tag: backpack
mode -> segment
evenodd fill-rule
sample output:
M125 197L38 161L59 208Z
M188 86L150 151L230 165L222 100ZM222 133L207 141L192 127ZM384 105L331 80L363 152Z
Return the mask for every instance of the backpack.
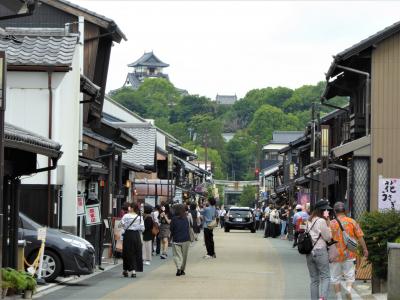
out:
M313 245L311 234L310 236L310 232L313 227L318 220L316 220L308 231L306 229L306 231L299 234L297 244L298 248L298 252L301 254L310 254L312 251L315 245L318 241L321 235L320 234L316 242Z

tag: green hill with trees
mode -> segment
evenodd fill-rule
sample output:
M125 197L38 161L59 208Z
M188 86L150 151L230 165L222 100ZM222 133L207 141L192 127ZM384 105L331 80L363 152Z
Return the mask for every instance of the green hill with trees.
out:
M254 180L254 168L261 146L271 140L273 130L304 130L311 117L311 109L312 103L320 103L320 97L323 91L325 83L321 81L315 85L305 85L294 90L284 87L253 89L231 106L220 105L206 97L197 95L187 95L181 96L178 90L167 80L160 78L146 79L138 89L123 88L110 92L110 96L122 105L148 119L154 119L156 126L170 133L183 142L183 146L193 151L196 149L200 159L204 159L204 143L207 135L208 159L213 162L214 179ZM225 142L222 136L223 132L234 132L235 136L228 142ZM348 99L338 98L330 103L340 106L346 105ZM333 109L321 106L319 111L324 115Z

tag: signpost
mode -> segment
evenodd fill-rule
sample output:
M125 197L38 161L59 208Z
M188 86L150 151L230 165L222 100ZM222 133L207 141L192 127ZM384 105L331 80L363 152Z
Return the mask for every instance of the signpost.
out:
M44 284L45 283L43 279L42 280L42 275L43 259L45 247L45 242L47 233L47 229L46 227L42 227L37 229L37 239L42 241L41 246L39 251L40 255L37 278L37 282L40 284Z

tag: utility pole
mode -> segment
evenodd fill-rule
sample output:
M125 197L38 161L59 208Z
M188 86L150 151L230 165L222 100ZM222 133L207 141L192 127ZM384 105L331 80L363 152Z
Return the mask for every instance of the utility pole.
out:
M208 163L208 128L206 128L204 140L205 148L205 170L208 171L207 167Z

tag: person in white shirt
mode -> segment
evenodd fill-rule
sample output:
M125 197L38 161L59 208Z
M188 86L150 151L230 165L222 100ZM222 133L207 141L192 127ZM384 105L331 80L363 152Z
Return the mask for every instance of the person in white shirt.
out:
M315 204L314 209L308 221L306 230L309 231L312 240L313 248L310 254L306 255L307 262L310 278L311 299L316 300L321 299L326 300L328 296L330 281L329 258L327 247L327 242L331 242L332 236L330 226L329 212L327 211L332 209L327 200L320 200Z
M140 206L135 202L130 204L128 213L125 214L122 218L120 224L123 230L123 251L122 255L123 259L123 276L127 278L130 274L134 279L136 276L136 272L142 272L143 268L142 247L141 234L144 230L144 221L143 217L140 213Z
M219 210L219 216L220 224L221 228L224 228L225 223L225 219L226 211L223 207Z

